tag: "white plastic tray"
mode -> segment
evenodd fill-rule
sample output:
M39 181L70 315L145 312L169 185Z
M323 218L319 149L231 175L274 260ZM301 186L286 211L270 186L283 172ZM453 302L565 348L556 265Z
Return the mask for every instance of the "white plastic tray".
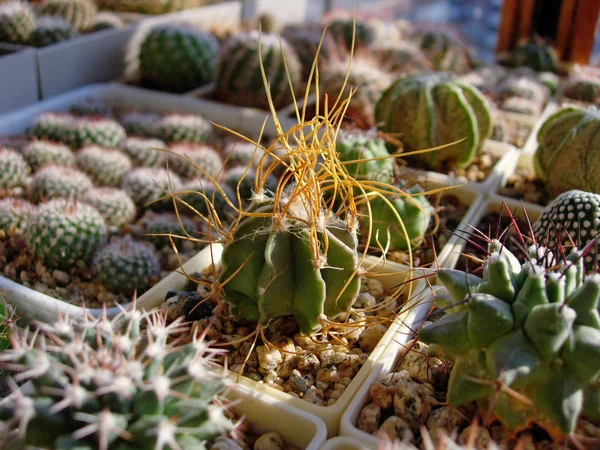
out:
M523 153L535 153L537 149L537 135L541 127L545 121L548 117L559 109L560 109L560 105L554 100L551 100L546 106L542 113L539 117L535 126L530 134L528 139L523 148Z
M340 436L327 440L320 448L320 450L376 450L376 447L372 447L360 442L353 438L344 436Z
M16 51L0 56L0 78L2 81L0 84L0 114L8 113L17 109L39 101L38 74L36 52L32 49L16 46L2 45L1 49L9 51L15 50Z

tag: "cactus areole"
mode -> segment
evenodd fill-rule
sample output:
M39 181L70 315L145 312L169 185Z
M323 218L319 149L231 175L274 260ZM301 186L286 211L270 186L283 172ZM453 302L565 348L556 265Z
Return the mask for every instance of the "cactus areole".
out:
M438 272L438 278L449 291L449 296L439 296L436 302L439 307L446 308L447 314L439 320L423 327L419 334L421 341L430 344L428 352L442 356L454 363L446 399L455 406L477 400L484 409L489 409L512 431L517 432L536 422L557 440L574 432L580 416L596 421L600 417L600 317L598 308L600 296L600 274L594 274L584 277L582 252L573 251L558 262L547 248L530 247L528 261L521 265L515 256L497 241L492 241L489 248L490 256L484 266L483 278L455 270L443 269Z
M291 200L282 198L277 208L273 199L255 199L248 212L235 231L232 241L225 245L222 257L223 268L218 281L223 285L222 294L233 317L267 325L271 320L292 315L303 334L309 334L319 329L322 317L332 318L349 309L360 289L360 279L356 274L359 268L356 231L341 220L323 215L322 225L311 226L301 198Z

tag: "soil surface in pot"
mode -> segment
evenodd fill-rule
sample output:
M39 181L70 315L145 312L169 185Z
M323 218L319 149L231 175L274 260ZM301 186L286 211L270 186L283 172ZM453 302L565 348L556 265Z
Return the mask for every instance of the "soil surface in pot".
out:
M525 144L532 131L533 127L522 122L500 114L500 116L494 125L492 135L490 139L507 143L513 145L518 148L522 148Z
M504 196L543 206L547 206L550 202L550 197L542 180L539 179L531 168L523 167L518 167L508 178L505 186L498 189L498 194Z

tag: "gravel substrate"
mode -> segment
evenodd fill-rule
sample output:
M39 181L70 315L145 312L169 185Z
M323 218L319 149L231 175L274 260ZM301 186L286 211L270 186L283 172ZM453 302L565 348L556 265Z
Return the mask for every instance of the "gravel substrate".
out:
M506 185L498 190L498 194L505 196L522 200L526 202L537 204L542 206L546 206L550 203L550 198L543 182L537 177L532 169L528 168L517 168L513 174L507 180Z

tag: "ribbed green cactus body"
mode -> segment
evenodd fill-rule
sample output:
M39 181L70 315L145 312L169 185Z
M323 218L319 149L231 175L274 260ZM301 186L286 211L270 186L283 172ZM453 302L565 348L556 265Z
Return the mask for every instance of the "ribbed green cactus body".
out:
M433 65L434 69L438 71L447 71L462 74L469 72L472 67L471 61L467 47L445 31L423 30L417 30L410 34L409 39L417 45Z
M220 54L216 78L216 88L219 98L226 102L240 105L265 109L269 109L267 98L259 63L258 51L259 37L258 32L235 34L226 42ZM297 56L291 46L284 40L274 35L262 34L260 40L262 59L267 81L270 85L271 97L275 108L281 108L293 102L285 66L286 64L289 72L289 80L293 86L299 86L302 76L302 68Z
M134 163L136 165L147 167L164 167L166 159L165 153L161 151L167 148L167 146L162 140L151 138L130 137L125 140L123 144L123 149Z
M24 147L23 153L28 163L34 172L45 166L50 164L69 167L75 165L75 156L66 145L49 141L33 141Z
M34 210L34 206L26 200L17 198L7 197L0 199L0 231L7 233L21 232L25 229L29 222L31 216Z
M518 431L534 423L541 425L554 437L572 433L580 416L588 413L584 408L584 392L597 390L600 385L600 276L595 274L584 277L581 253L573 252L563 261L550 260L545 248L529 250L531 260L521 266L514 255L497 241L492 241L489 250L491 255L484 265L483 278L455 270L439 269L438 278L448 289L450 297L440 296L436 302L442 309L454 305L440 320L425 325L419 332L420 339L429 344L429 353L442 355L454 363L446 399L455 406L476 400L489 409L512 431ZM498 381L532 401L531 405L506 391L498 391L486 382ZM586 408L596 418L600 412L600 405Z
M320 318L322 314L332 318L350 308L360 288L360 279L355 275L358 268L356 231L349 230L345 224L332 219L319 234L319 245L324 248L324 239L328 240L326 262L316 261L309 245L309 229L291 218L281 230L273 228L272 218L248 217L241 221L234 234L233 241L225 246L222 257L222 271L219 276L219 283L230 278L221 293L229 306L230 313L236 318L257 322L264 325L280 317L291 316L296 320L302 333L308 334L320 328ZM255 212L269 214L273 212L272 200L249 207Z
M165 142L170 143L178 143L182 142L193 143L205 143L209 138L212 127L209 121L199 115L189 114L180 114L174 113L165 115L158 123L157 136Z
M389 245L389 249L406 250L408 246L415 247L421 244L431 221L434 210L424 195L419 195L421 191L417 186L404 190L408 195L404 196L396 195L386 195L385 200L380 197L375 197L369 200L371 215L365 214L364 235L367 231L370 223L372 227L371 246L377 248L381 247L385 249ZM399 224L398 216L402 220L403 227Z
M28 3L14 0L5 2L0 5L0 42L6 42L16 44L23 44L27 43L36 25L36 20L33 11Z
M328 35L333 39L336 44L342 44L348 49L352 49L353 35L355 47L368 47L374 42L377 36L376 30L373 22L358 19L356 20L339 18L341 19L335 19L328 23L327 28Z
M97 187L91 189L85 193L82 199L85 203L89 204L95 208L102 216L108 225L120 227L130 223L134 220L136 213L136 207L131 198L123 190L110 187Z
M83 148L77 155L77 164L80 169L85 172L96 185L103 186L119 186L122 178L125 174L131 170L132 166L131 162L127 156L119 150L104 148L93 145Z
M52 16L60 16L70 23L75 30L81 31L89 29L92 26L97 10L96 4L91 0L45 0L40 7L40 14Z
M414 156L433 169L439 163L445 160L455 160L458 167L468 166L491 132L491 116L487 100L477 89L470 85L453 80L453 75L444 73L430 74L409 76L398 79L383 94L377 105L375 115L376 121L384 132L400 134L399 138L403 143L406 152L426 149L454 142L462 141L441 150L427 152Z
M212 81L215 75L219 45L217 39L210 33L179 24L165 24L156 26L149 30L140 46L139 55L139 68L143 83L153 87L175 92L183 92L192 90Z
M429 72L433 70L433 64L429 61L425 55L417 46L407 42L393 42L383 46L379 46L373 49L374 53L383 66L387 71L405 74L413 74Z
M387 184L391 183L394 176L394 164L387 149L384 140L368 133L354 132L350 131L346 132L340 131L336 143L336 149L346 171L353 177L358 180L365 181L376 181Z
M92 181L88 178L86 174L74 168L52 165L47 165L34 174L32 178L31 195L32 201L37 203L56 198L72 199L79 199L89 190L93 187Z
M587 73L575 74L568 79L561 90L561 94L565 97L570 99L600 105L600 74L596 72Z
M137 291L139 295L150 286L151 279L160 273L160 263L153 245L147 242L135 241L129 235L121 238L116 238L98 250L93 257L92 266L99 281L111 292L131 295Z
M0 190L6 190L21 185L24 181L27 174L29 173L30 169L26 161L21 154L7 148L0 147Z
M517 46L510 55L509 64L514 67L528 67L539 72L554 72L558 69L559 63L558 55L552 46L544 42L526 42Z
M60 17L45 16L38 19L36 27L31 34L28 43L33 46L38 47L43 47L70 39L76 35L70 23Z
M498 89L500 95L504 97L510 97L514 96L536 101L543 104L548 98L550 94L549 88L533 77L523 76L513 76L506 79L501 83Z
M568 190L577 189L590 192L600 193L600 132L600 114L594 109L582 109L568 106L548 117L537 134L538 148L534 157L534 162L536 173L544 182L549 193L554 197Z
M294 25L286 26L282 31L282 37L288 41L296 53L301 64L302 68L303 79L308 80L323 34L322 26L303 24L301 25ZM331 41L327 38L323 40L319 54L319 63L317 67L321 67L324 60L328 60L331 50ZM313 81L315 76L313 73Z
M149 208L154 210L168 208L172 208L172 200L168 198L158 201L169 192L178 192L181 188L182 182L178 175L169 172L165 169L161 168L137 168L132 170L123 177L121 183L121 187L132 199L137 206L143 209Z
M66 270L79 262L85 263L90 261L94 253L107 239L107 231L105 222L100 213L91 206L74 200L56 199L43 204L39 205L32 217L26 233L33 254L36 258L40 258L48 267L57 267Z
M209 177L216 178L223 167L223 162L219 153L214 149L207 145L195 144L178 144L171 145L169 149L172 153L168 154L168 158L169 168L184 178Z

